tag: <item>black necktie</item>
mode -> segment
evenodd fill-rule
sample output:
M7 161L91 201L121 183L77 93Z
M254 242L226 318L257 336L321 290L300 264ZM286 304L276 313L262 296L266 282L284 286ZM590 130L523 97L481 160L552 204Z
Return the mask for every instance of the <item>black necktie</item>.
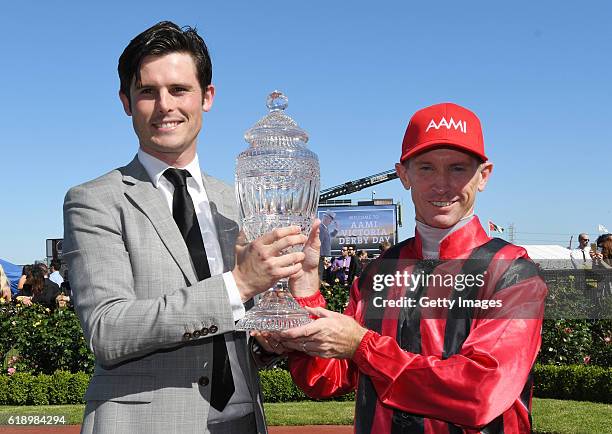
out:
M164 176L173 184L174 190L172 208L173 217L185 241L199 280L203 280L211 276L204 245L193 202L187 190L187 177L191 176L188 171L179 169L169 168L164 172ZM223 335L213 336L213 359L211 393L211 406L221 413L235 390L227 349Z

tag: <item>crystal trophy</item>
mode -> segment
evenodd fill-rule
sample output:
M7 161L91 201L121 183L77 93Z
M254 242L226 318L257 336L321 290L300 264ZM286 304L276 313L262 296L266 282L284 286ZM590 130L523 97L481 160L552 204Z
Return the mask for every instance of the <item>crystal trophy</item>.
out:
M244 137L250 146L237 157L236 178L236 192L243 229L248 240L251 241L276 228L294 225L299 226L303 234L308 235L318 204L320 184L320 169L317 155L306 147L308 136L293 119L284 113L288 105L288 98L279 91L274 91L267 98L269 113L246 132ZM272 288L264 293L257 304L236 325L236 330L282 330L302 325L311 321L308 313L294 300L289 291L287 279L282 279ZM293 251L288 249L283 254Z

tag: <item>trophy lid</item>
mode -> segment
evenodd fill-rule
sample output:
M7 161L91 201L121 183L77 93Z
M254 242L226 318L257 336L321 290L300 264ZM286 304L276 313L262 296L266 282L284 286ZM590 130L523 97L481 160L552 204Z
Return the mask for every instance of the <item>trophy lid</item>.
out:
M245 140L252 144L258 144L269 143L271 144L301 141L305 144L308 140L308 134L298 126L296 122L284 112L288 105L288 99L282 92L275 90L268 95L266 104L270 112L261 119L248 130L246 131L244 136Z

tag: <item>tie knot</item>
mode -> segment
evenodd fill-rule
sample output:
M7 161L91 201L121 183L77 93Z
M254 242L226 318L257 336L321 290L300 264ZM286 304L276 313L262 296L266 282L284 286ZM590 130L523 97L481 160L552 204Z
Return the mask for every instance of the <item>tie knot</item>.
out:
M163 176L169 180L175 188L180 187L185 187L187 184L187 180L186 182L187 177L191 176L187 170L173 168L169 168L164 172Z

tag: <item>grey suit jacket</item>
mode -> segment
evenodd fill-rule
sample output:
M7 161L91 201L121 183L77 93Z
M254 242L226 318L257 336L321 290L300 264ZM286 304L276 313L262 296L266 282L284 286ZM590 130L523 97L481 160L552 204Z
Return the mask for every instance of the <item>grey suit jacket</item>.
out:
M266 432L256 367L244 332L235 332L232 312L222 276L217 276L198 282L187 248L161 192L155 188L141 163L135 158L130 164L68 191L64 205L64 255L69 267L75 307L83 328L85 337L96 358L95 372L85 396L87 402L82 433L115 433L178 434L207 432L212 366L212 336L231 332L236 345L239 361L253 400L259 432ZM234 266L234 247L239 228L233 188L204 174L203 179L218 234L226 271Z

